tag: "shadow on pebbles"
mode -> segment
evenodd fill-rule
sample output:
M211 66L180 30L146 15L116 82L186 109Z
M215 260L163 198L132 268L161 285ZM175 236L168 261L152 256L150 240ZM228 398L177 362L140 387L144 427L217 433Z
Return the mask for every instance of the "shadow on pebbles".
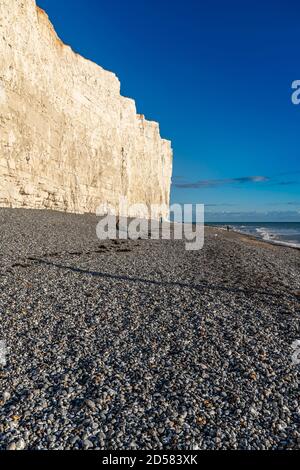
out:
M184 242L147 240L127 241L98 241L95 234L97 218L91 215L73 215L42 211L1 209L0 260L0 340L7 342L6 365L0 366L0 449L294 449L300 446L299 365L292 362L293 344L299 338L300 251L279 247L269 249L263 244L247 243L237 236L226 235L207 227L204 250L196 252L185 251Z

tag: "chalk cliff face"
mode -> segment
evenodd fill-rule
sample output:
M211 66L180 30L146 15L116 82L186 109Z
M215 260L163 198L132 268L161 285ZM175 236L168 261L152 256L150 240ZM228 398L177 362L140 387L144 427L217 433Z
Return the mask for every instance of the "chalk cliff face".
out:
M76 54L59 40L46 14L37 7L34 0L0 0L0 205L11 207L46 208L71 212L94 212L100 203L107 203L119 209L119 196L126 196L130 205L136 203L165 205L165 209L156 209L155 217L167 217L168 213L172 167L172 151L170 142L160 138L158 123L148 121L136 113L135 102L120 95L120 82L114 74ZM144 210L135 207L129 215L147 216Z

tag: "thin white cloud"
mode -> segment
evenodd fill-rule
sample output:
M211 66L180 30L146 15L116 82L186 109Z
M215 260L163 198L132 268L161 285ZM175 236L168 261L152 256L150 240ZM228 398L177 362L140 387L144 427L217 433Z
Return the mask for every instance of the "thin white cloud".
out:
M250 176L234 178L216 179L205 180L201 180L194 182L175 182L174 185L176 188L187 189L194 189L221 186L231 184L259 183L266 182L270 181L270 178L266 176L256 175L254 176Z

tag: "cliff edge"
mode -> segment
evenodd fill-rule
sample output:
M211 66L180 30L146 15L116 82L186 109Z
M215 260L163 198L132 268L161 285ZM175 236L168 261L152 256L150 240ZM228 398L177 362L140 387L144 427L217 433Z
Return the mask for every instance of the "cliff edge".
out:
M120 196L126 196L129 204L160 205L155 214L155 218L168 216L172 167L172 151L170 142L161 138L158 124L145 120L143 116L137 114L134 100L120 96L120 81L114 74L75 53L59 39L45 12L37 7L34 0L0 0L0 205L9 207L42 208L78 213L95 212L100 203L108 203L118 209ZM137 206L129 216L148 216Z

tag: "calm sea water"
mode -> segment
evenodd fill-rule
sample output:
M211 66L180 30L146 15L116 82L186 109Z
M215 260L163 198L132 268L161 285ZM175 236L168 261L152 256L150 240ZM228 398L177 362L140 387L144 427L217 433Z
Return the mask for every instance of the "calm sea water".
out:
M290 222L282 223L284 222L272 223L273 222L259 223L252 222L244 223L229 223L227 224L221 223L208 223L207 225L222 227L226 228L229 224L232 230L243 233L251 235L263 240L274 243L284 245L295 247L300 247L300 222Z

